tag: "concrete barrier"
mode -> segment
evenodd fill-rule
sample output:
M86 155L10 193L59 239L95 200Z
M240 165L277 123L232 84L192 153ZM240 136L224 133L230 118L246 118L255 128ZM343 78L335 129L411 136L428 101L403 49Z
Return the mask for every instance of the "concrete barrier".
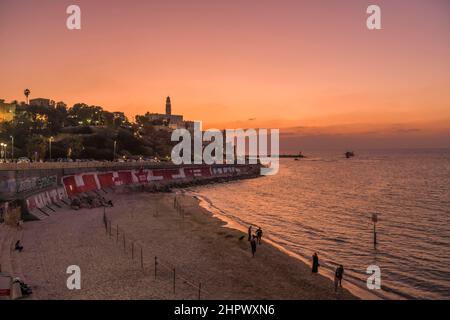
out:
M260 165L185 165L179 166L167 163L161 164L146 162L116 163L106 162L91 162L87 163L43 163L21 164L3 164L0 173L0 201L9 202L13 201L21 203L22 211L22 218L33 219L32 211L44 215L49 206L84 193L121 186L128 186L154 184L159 184L163 185L186 180L206 179L244 175L259 172ZM15 171L3 170L9 166Z

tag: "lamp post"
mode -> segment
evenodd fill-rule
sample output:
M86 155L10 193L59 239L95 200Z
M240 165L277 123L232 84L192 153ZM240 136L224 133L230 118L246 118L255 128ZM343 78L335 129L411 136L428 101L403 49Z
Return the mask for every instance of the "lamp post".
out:
M115 161L116 157L116 150L117 142L115 139L114 143L113 156L113 161Z
M52 135L49 139L49 157L50 159L49 158L50 162L52 158L52 144L53 138Z
M2 159L4 155L5 144L4 143L0 143L0 154L1 152L0 157L0 159Z
M13 163L14 159L14 136L10 135L12 136L10 136L12 145L11 146L11 160Z

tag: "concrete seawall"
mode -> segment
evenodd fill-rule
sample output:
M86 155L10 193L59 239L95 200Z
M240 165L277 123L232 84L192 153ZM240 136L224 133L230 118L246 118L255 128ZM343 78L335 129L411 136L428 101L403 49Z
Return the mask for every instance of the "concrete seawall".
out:
M46 210L53 210L52 206L57 206L68 202L64 200L86 193L122 186L140 187L159 190L163 187L179 186L228 179L237 179L258 176L260 171L260 165L184 165L178 166L171 164L139 163L115 163L93 162L89 163L40 164L16 165L0 168L0 197L1 211L0 222L6 218L13 208L21 207L22 218L29 219L44 214Z

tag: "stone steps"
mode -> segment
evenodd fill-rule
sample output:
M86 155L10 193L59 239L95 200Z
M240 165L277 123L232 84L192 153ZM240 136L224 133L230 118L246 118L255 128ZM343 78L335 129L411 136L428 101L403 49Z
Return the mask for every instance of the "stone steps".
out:
M49 212L50 210L44 208L40 209L37 208L33 210L29 213L38 219L40 220L44 220L50 216L51 214Z

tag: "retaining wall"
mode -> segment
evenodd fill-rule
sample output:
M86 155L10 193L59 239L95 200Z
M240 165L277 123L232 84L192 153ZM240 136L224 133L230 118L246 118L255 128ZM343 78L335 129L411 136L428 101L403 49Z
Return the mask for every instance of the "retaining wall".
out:
M117 166L113 164L109 166L73 167L37 169L33 168L18 170L0 170L0 200L7 202L17 200L22 203L22 214L25 215L37 209L41 209L87 192L126 185L162 184L174 181L187 181L199 179L210 179L220 177L238 176L259 173L260 165L185 165L181 166L169 165L163 165L121 164Z

